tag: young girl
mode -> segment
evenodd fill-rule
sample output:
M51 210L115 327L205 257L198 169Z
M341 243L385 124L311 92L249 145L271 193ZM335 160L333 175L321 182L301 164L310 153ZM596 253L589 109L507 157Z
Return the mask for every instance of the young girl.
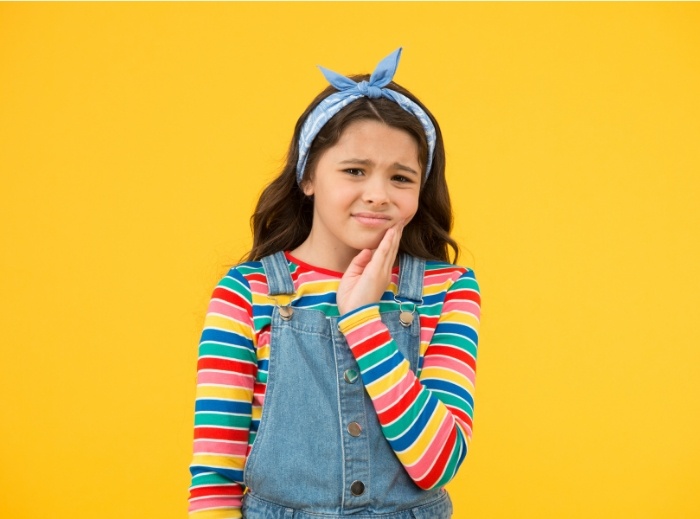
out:
M473 271L450 264L449 248L457 259L458 247L449 234L452 223L442 136L433 116L411 93L392 81L400 55L400 48L382 61L372 75L346 77L321 69L331 85L316 98L298 120L283 172L263 192L253 216L254 243L247 262L232 268L214 290L200 343L190 510L190 518L306 519L365 518L406 519L440 519L452 517L452 506L443 486L453 478L466 455L472 432L473 398L480 298Z

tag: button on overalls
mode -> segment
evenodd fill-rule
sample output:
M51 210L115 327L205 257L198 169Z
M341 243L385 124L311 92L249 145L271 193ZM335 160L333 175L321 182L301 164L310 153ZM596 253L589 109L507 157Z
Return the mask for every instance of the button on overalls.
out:
M338 317L327 317L322 311L291 306L274 310L272 318L268 379L259 429L245 467L245 481L248 491L244 497L242 511L245 519L377 519L449 519L453 508L447 494L442 488L424 491L411 480L384 436L372 403L364 388L356 361L343 335L338 329ZM390 311L380 316L415 373L419 357L420 324L417 313L408 326L400 324L399 311ZM425 261L401 254L397 300L412 309L421 302ZM295 293L286 257L281 252L262 259L271 297Z

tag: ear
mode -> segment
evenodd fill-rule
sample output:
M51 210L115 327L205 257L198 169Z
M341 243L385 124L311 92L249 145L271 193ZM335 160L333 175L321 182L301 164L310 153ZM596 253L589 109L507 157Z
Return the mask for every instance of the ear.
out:
M309 197L313 196L314 193L313 182L309 180L307 180L302 183L301 188L304 194Z

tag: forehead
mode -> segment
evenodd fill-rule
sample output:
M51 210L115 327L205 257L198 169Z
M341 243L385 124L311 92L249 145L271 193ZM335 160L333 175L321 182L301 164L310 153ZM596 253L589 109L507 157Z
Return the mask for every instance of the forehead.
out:
M330 147L327 151L331 156L338 156L348 154L355 154L360 159L386 160L415 163L419 163L419 153L417 141L411 134L404 130L390 126L378 121L370 120L354 121L344 129L335 145Z

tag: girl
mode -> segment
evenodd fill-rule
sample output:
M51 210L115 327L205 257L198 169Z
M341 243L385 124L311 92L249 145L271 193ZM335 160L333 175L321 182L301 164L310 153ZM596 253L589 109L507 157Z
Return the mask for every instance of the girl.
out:
M308 519L371 518L400 519L447 519L453 508L443 486L453 478L466 454L472 431L474 378L480 298L473 271L450 264L449 248L457 259L458 246L450 236L451 208L446 184L443 140L435 118L413 95L392 81L400 55L400 48L382 61L372 75L345 77L322 68L331 85L316 98L298 120L283 172L263 191L252 219L255 240L247 262L232 268L214 290L200 344L190 511L190 518Z

